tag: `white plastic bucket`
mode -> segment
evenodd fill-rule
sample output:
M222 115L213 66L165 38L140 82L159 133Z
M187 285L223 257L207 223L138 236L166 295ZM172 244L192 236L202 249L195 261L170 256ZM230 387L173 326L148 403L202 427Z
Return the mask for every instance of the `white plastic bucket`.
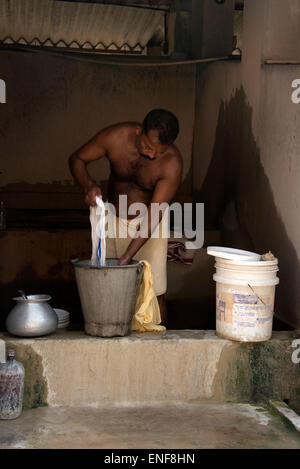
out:
M216 335L232 340L243 342L257 342L266 341L271 338L272 332L275 292L276 285L280 282L277 276L278 268L278 260L266 261L244 261L230 260L216 257L216 272L213 277L216 282Z

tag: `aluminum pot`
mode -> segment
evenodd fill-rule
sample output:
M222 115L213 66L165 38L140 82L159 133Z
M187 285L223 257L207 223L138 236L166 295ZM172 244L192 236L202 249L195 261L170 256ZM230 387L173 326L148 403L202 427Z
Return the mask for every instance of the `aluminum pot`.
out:
M10 312L6 320L6 325L7 331L13 335L24 337L32 337L43 336L54 332L57 328L58 322L58 318L55 312L47 302L52 298L48 295L30 295L25 298L21 297L12 298L18 303Z

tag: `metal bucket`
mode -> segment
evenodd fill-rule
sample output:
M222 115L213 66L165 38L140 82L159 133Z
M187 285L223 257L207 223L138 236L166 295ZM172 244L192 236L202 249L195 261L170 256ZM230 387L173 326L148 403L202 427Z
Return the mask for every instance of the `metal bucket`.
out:
M103 268L92 265L90 260L81 261L77 260L72 260L75 270L75 275L81 303L85 326L85 331L88 335L104 337L124 336L129 334L131 321L133 317L143 268L143 264L133 260L130 265L122 266L118 266L118 259L106 259L106 264Z

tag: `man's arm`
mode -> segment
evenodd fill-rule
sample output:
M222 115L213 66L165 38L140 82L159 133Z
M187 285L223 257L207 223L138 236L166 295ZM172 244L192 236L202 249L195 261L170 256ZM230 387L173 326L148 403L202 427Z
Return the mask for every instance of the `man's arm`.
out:
M84 189L86 194L85 201L88 205L96 205L95 196L101 196L101 190L91 178L86 168L87 164L101 158L107 154L107 142L109 135L109 129L105 129L98 134L72 154L68 160L71 173L75 179Z
M153 204L170 203L174 197L181 182L182 172L182 162L181 157L176 155L175 160L165 172L161 179L157 182L148 211L142 223L146 223L146 233L148 233L148 238L144 237L137 237L131 241L126 251L119 260L118 265L128 265L133 257L151 236L157 225L161 221L163 214L159 213L158 221L155 225L151 226L151 205Z

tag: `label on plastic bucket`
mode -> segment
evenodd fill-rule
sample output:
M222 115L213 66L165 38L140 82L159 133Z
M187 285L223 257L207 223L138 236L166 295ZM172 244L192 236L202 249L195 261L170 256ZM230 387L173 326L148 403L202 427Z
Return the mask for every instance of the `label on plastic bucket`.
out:
M255 295L248 295L234 294L234 303L249 304L257 304L258 302L259 301L257 296Z
M259 297L255 295L240 294L223 291L219 291L216 298L216 320L222 322L242 327L248 327L250 328L262 326L273 320L273 298L269 295L260 295Z

